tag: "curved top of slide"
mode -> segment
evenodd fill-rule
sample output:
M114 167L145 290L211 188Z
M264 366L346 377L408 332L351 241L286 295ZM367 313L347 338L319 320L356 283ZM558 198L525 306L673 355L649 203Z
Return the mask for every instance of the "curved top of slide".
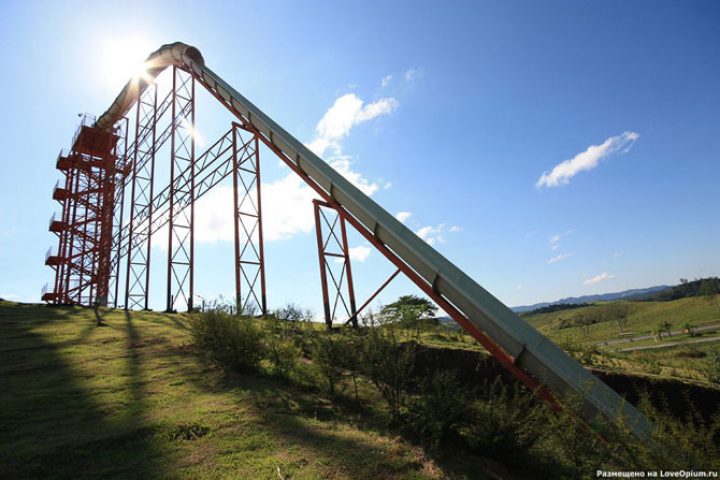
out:
M126 114L148 85L167 67L173 65L187 65L193 62L199 65L204 65L204 59L198 49L180 42L162 45L158 50L150 54L144 63L145 69L143 75L131 78L107 111L100 116L96 122L95 127L103 129L109 129Z

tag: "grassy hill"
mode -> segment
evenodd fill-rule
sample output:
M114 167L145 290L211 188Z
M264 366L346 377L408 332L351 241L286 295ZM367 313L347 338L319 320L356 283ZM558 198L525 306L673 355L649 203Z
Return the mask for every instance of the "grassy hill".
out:
M720 316L715 305L702 297L691 297L670 301L628 301L611 303L621 303L628 306L629 312L627 319L627 323L623 325L624 332L639 335L651 334L660 322L667 321L676 329L681 329L684 324L691 323L697 326L701 326L720 323ZM523 317L530 323L552 339L561 340L567 337L577 337L579 341L589 343L611 339L618 338L619 328L615 321L599 321L588 326L580 325L573 325L565 328L561 326L563 319L570 320L583 315L591 316L602 309L609 303L599 303L594 305L573 309L534 315L527 315Z
M348 406L333 404L317 392L304 391L267 378L237 375L230 377L204 363L188 349L187 316L143 312L115 312L103 314L106 326L97 328L92 310L76 308L50 308L1 302L0 315L0 478L191 478L195 479L282 478L447 478L453 471L434 462L424 451L385 431L382 424ZM485 474L470 471L469 476Z
M713 382L713 371L717 369L716 375L720 374L717 366L711 363L715 351L720 349L720 315L714 303L702 297L689 297L670 301L630 301L599 303L591 306L534 315L524 315L525 319L545 335L572 353L585 365L605 367L630 373L655 375L687 381L696 381L716 387L717 381ZM654 333L660 324L666 322L670 331L681 332L687 323L693 325L699 332L691 334L685 333L664 334L662 339L656 339ZM627 313L626 319L621 325L610 316L603 314L604 310L621 304ZM664 344L678 344L669 348L628 351L622 350L640 347L655 347Z
M96 316L91 309L0 303L0 478L87 478L290 479L341 478L356 479L535 478L551 471L555 478L585 478L599 465L611 468L660 465L675 468L714 464L718 447L712 439L720 424L704 430L658 415L658 444L676 451L678 440L691 447L674 456L628 443L608 444L588 432L571 412L557 416L525 392L496 387L486 381L499 376L489 366L481 348L467 335L440 325L426 325L419 336L414 330L397 330L403 345L415 350L415 385L408 385L402 417L392 416L374 379L360 373L354 385L346 374L340 382L342 389L332 395L323 387L321 357L298 355L292 379L282 379L265 357L255 374L232 373L210 362L191 338L189 325L202 317L148 312L100 311L104 326L96 327ZM308 325L296 335L304 342L332 347L333 339L318 326ZM432 429L441 425L458 436L432 446ZM705 307L699 303L675 306L670 310L699 318ZM633 311L633 323L640 332L644 318L652 318L652 304ZM552 337L558 319L546 316L535 320ZM266 340L274 336L272 322L243 320L257 325ZM457 384L449 376L430 374L428 368L444 373L460 366ZM347 340L368 338L348 334ZM399 350L391 350L392 364Z

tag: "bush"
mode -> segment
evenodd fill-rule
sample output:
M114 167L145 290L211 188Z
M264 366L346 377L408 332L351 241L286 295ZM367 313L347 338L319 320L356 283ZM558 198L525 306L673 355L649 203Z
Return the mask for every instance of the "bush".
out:
M341 383L344 375L343 368L345 357L345 350L344 342L335 339L332 331L316 336L311 348L311 356L321 376L325 382L328 391L333 397L336 393L337 385Z
M264 355L263 332L250 319L232 316L226 313L215 311L208 311L194 317L190 322L190 330L193 341L208 357L212 361L228 371L241 372L248 372L257 371L260 362Z
M519 460L535 445L542 436L547 427L546 412L536 401L530 393L524 391L521 386L508 387L498 378L494 382L484 384L481 396L472 406L471 422L463 429L464 439L470 449L487 457L494 458Z
M461 429L472 420L473 408L470 392L463 388L453 371L439 371L424 379L420 382L418 390L419 396L411 398L408 403L407 424L411 431L423 437L430 447L436 449L440 447L459 443Z
M283 307L277 309L272 312L274 317L280 320L295 322L302 321L308 321L312 320L313 314L309 309L305 309L292 303L288 303Z
M341 336L337 339L342 342L342 350L341 363L347 375L350 376L353 382L355 401L359 400L358 381L362 373L362 351L365 340L365 336L363 330L353 329L344 329Z
M381 393L387 404L393 419L400 419L401 409L405 402L405 391L410 383L413 374L415 353L413 345L409 344L401 345L394 327L386 326L382 328L371 328L366 337L362 351L362 360L364 371Z
M675 418L670 414L651 405L647 397L640 401L640 408L650 420L653 425L651 440L643 443L636 442L632 437L624 449L632 453L628 457L629 466L668 470L699 469L716 470L720 469L720 412L716 413L714 417L708 422L703 419L689 399L686 399L686 419Z
M276 319L269 319L268 328L268 332L265 338L266 353L273 367L273 373L277 376L287 380L291 378L292 373L295 369L302 352L293 340L294 335L294 330L289 329L287 323Z
M554 457L564 466L565 474L560 478L590 478L589 474L602 466L611 466L608 462L613 456L609 444L603 441L597 432L583 420L580 413L583 402L581 395L571 396L564 399L561 412L547 412L546 416L547 428L550 433L549 442L552 446Z
M708 352L707 359L707 377L711 382L720 383L720 348L716 347Z

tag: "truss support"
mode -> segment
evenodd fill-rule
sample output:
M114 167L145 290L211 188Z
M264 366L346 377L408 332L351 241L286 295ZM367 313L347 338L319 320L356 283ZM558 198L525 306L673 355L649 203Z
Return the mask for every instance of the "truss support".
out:
M258 138L238 124L233 122L232 133L233 152L232 159L232 170L234 198L234 219L235 277L236 306L239 313L254 314L259 310L262 315L267 315L267 309L262 221L261 187Z
M109 265L110 275L108 293L108 307L117 308L118 306L122 257L120 253L125 235L124 222L125 185L130 166L128 159L128 138L129 122L128 117L124 117L116 123L115 130L119 138L116 148L118 160L116 167L115 190L115 197L113 201L112 241Z
M177 307L186 307L189 312L193 309L194 277L194 202L195 180L195 113L194 109L195 85L194 77L178 67L173 68L171 155L171 166L168 243L167 298L167 311L177 311ZM186 113L178 116L178 112Z
M358 327L354 289L345 222L345 220L333 206L326 202L318 200L313 200L319 261L320 265L321 283L325 321L330 330L339 313L344 313L354 327ZM332 296L330 292L330 283L332 283Z
M149 309L149 281L151 261L151 235L143 220L146 214L150 223L152 219L153 209L153 195L156 143L156 136L158 117L157 107L158 103L157 85L153 83L143 94L137 103L132 175L130 216L127 253L125 297L125 309L137 308Z

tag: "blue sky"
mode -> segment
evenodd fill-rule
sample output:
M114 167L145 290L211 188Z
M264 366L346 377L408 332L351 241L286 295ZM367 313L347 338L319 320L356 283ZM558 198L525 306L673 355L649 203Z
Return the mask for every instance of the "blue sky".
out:
M57 152L69 144L80 112L102 113L140 62L161 44L180 40L198 47L216 72L287 129L372 194L373 198L413 229L505 303L518 305L576 295L622 290L720 274L720 196L720 4L711 1L413 2L95 2L31 2L0 3L1 90L4 94L0 128L4 150L0 165L0 297L37 302L41 286L52 279L51 269L43 265L45 250L56 243L46 224L56 206L51 197ZM268 152L262 152L263 183L274 219L267 218L268 293L271 307L293 301L320 312L319 274L309 208L287 209L308 196ZM209 195L201 209L207 220L198 220L196 291L208 298L232 293L232 249L221 207L227 204L227 186ZM356 260L353 265L360 302L394 270L356 234L350 238ZM198 130L211 144L231 118L207 99L198 104ZM158 241L151 305L163 308L165 256ZM396 281L379 300L387 302L414 289L408 281Z

